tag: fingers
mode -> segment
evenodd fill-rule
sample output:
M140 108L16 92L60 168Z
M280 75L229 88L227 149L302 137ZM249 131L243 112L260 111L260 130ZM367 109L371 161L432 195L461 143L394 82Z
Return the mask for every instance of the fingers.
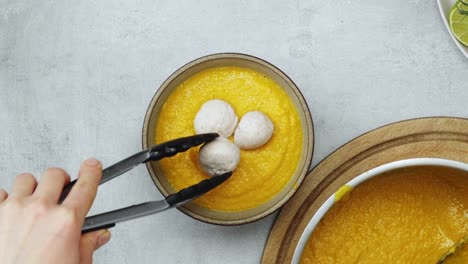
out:
M7 199L8 195L8 194L5 190L1 189L0 190L0 203Z
M111 233L107 230L100 230L92 232L82 235L80 242L80 264L92 264L92 258L94 251L98 249L109 241L111 237Z
M91 207L96 195L98 186L102 175L102 167L100 162L94 158L90 158L84 162L81 166L79 173L78 179L76 183L63 203L63 205L75 210L77 214L78 218L83 220Z
M34 196L41 197L46 200L53 203L58 203L58 201L64 186L70 181L70 177L64 170L57 168L48 168L42 176L34 194Z
M37 182L35 178L32 174L28 173L23 173L19 175L18 175L15 179L11 193L11 196L20 197L20 198L30 196L34 191L37 185Z

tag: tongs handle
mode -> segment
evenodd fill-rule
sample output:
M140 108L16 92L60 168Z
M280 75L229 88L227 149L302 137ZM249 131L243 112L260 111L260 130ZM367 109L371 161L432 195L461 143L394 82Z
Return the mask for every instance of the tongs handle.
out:
M179 192L169 195L165 200L148 202L143 203L96 215L86 218L82 229L82 233L85 233L115 226L116 223L152 214L163 211L172 207L177 207L183 205L204 194L210 191L228 179L232 174L232 172L228 172L223 174L211 177L211 178L203 180L198 183L181 190Z
M220 136L216 133L207 133L186 137L180 138L163 143L152 147L135 154L103 170L102 178L100 184L104 183L130 170L141 163L145 163L149 161L154 161L173 156L179 153L184 152L191 148L211 141ZM64 187L59 202L60 204L64 200L71 190L77 180L73 180Z

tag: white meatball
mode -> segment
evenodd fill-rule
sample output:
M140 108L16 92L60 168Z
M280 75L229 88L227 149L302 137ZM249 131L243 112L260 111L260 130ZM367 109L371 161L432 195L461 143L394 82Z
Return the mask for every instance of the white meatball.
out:
M202 105L195 118L194 123L195 132L198 134L207 133L217 133L222 136L227 138L232 135L236 127L238 120L238 118L235 113L234 110L230 104L222 100L217 99L213 99L206 102Z
M245 114L241 119L238 126L235 131L234 138L234 142L242 149L252 149L257 148L263 145L268 142L272 135L274 131L274 126L272 122L267 115L260 111L250 111Z
M204 171L211 176L218 175L235 170L240 162L240 149L234 144L225 138L219 137L213 141L206 144L200 148L199 155L199 165L202 169Z

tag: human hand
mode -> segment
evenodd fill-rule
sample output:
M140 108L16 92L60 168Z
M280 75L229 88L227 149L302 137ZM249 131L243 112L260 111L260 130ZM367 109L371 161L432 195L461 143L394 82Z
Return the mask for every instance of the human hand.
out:
M51 263L70 264L91 264L93 252L110 240L110 232L106 230L100 230L82 235L81 230L84 220L95 198L97 190L102 174L102 167L100 162L92 158L85 161L81 165L77 182L63 203L59 205L58 203L63 187L70 181L70 177L63 169L51 168L45 171L38 184L33 175L25 173L17 176L15 180L10 194L0 188L0 264L47 264Z

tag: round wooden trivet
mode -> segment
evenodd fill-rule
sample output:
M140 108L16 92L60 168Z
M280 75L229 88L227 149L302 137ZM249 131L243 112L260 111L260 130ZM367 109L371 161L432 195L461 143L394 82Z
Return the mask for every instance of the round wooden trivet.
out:
M444 158L468 163L468 119L462 118L435 117L408 120L391 124L366 133L345 144L322 161L308 174L296 194L284 205L273 226L266 244L262 258L262 263L266 264L275 263L291 263L294 251L300 237L306 226L314 214L325 200L339 189L343 185L356 176L377 166L394 161L403 159L423 157Z

